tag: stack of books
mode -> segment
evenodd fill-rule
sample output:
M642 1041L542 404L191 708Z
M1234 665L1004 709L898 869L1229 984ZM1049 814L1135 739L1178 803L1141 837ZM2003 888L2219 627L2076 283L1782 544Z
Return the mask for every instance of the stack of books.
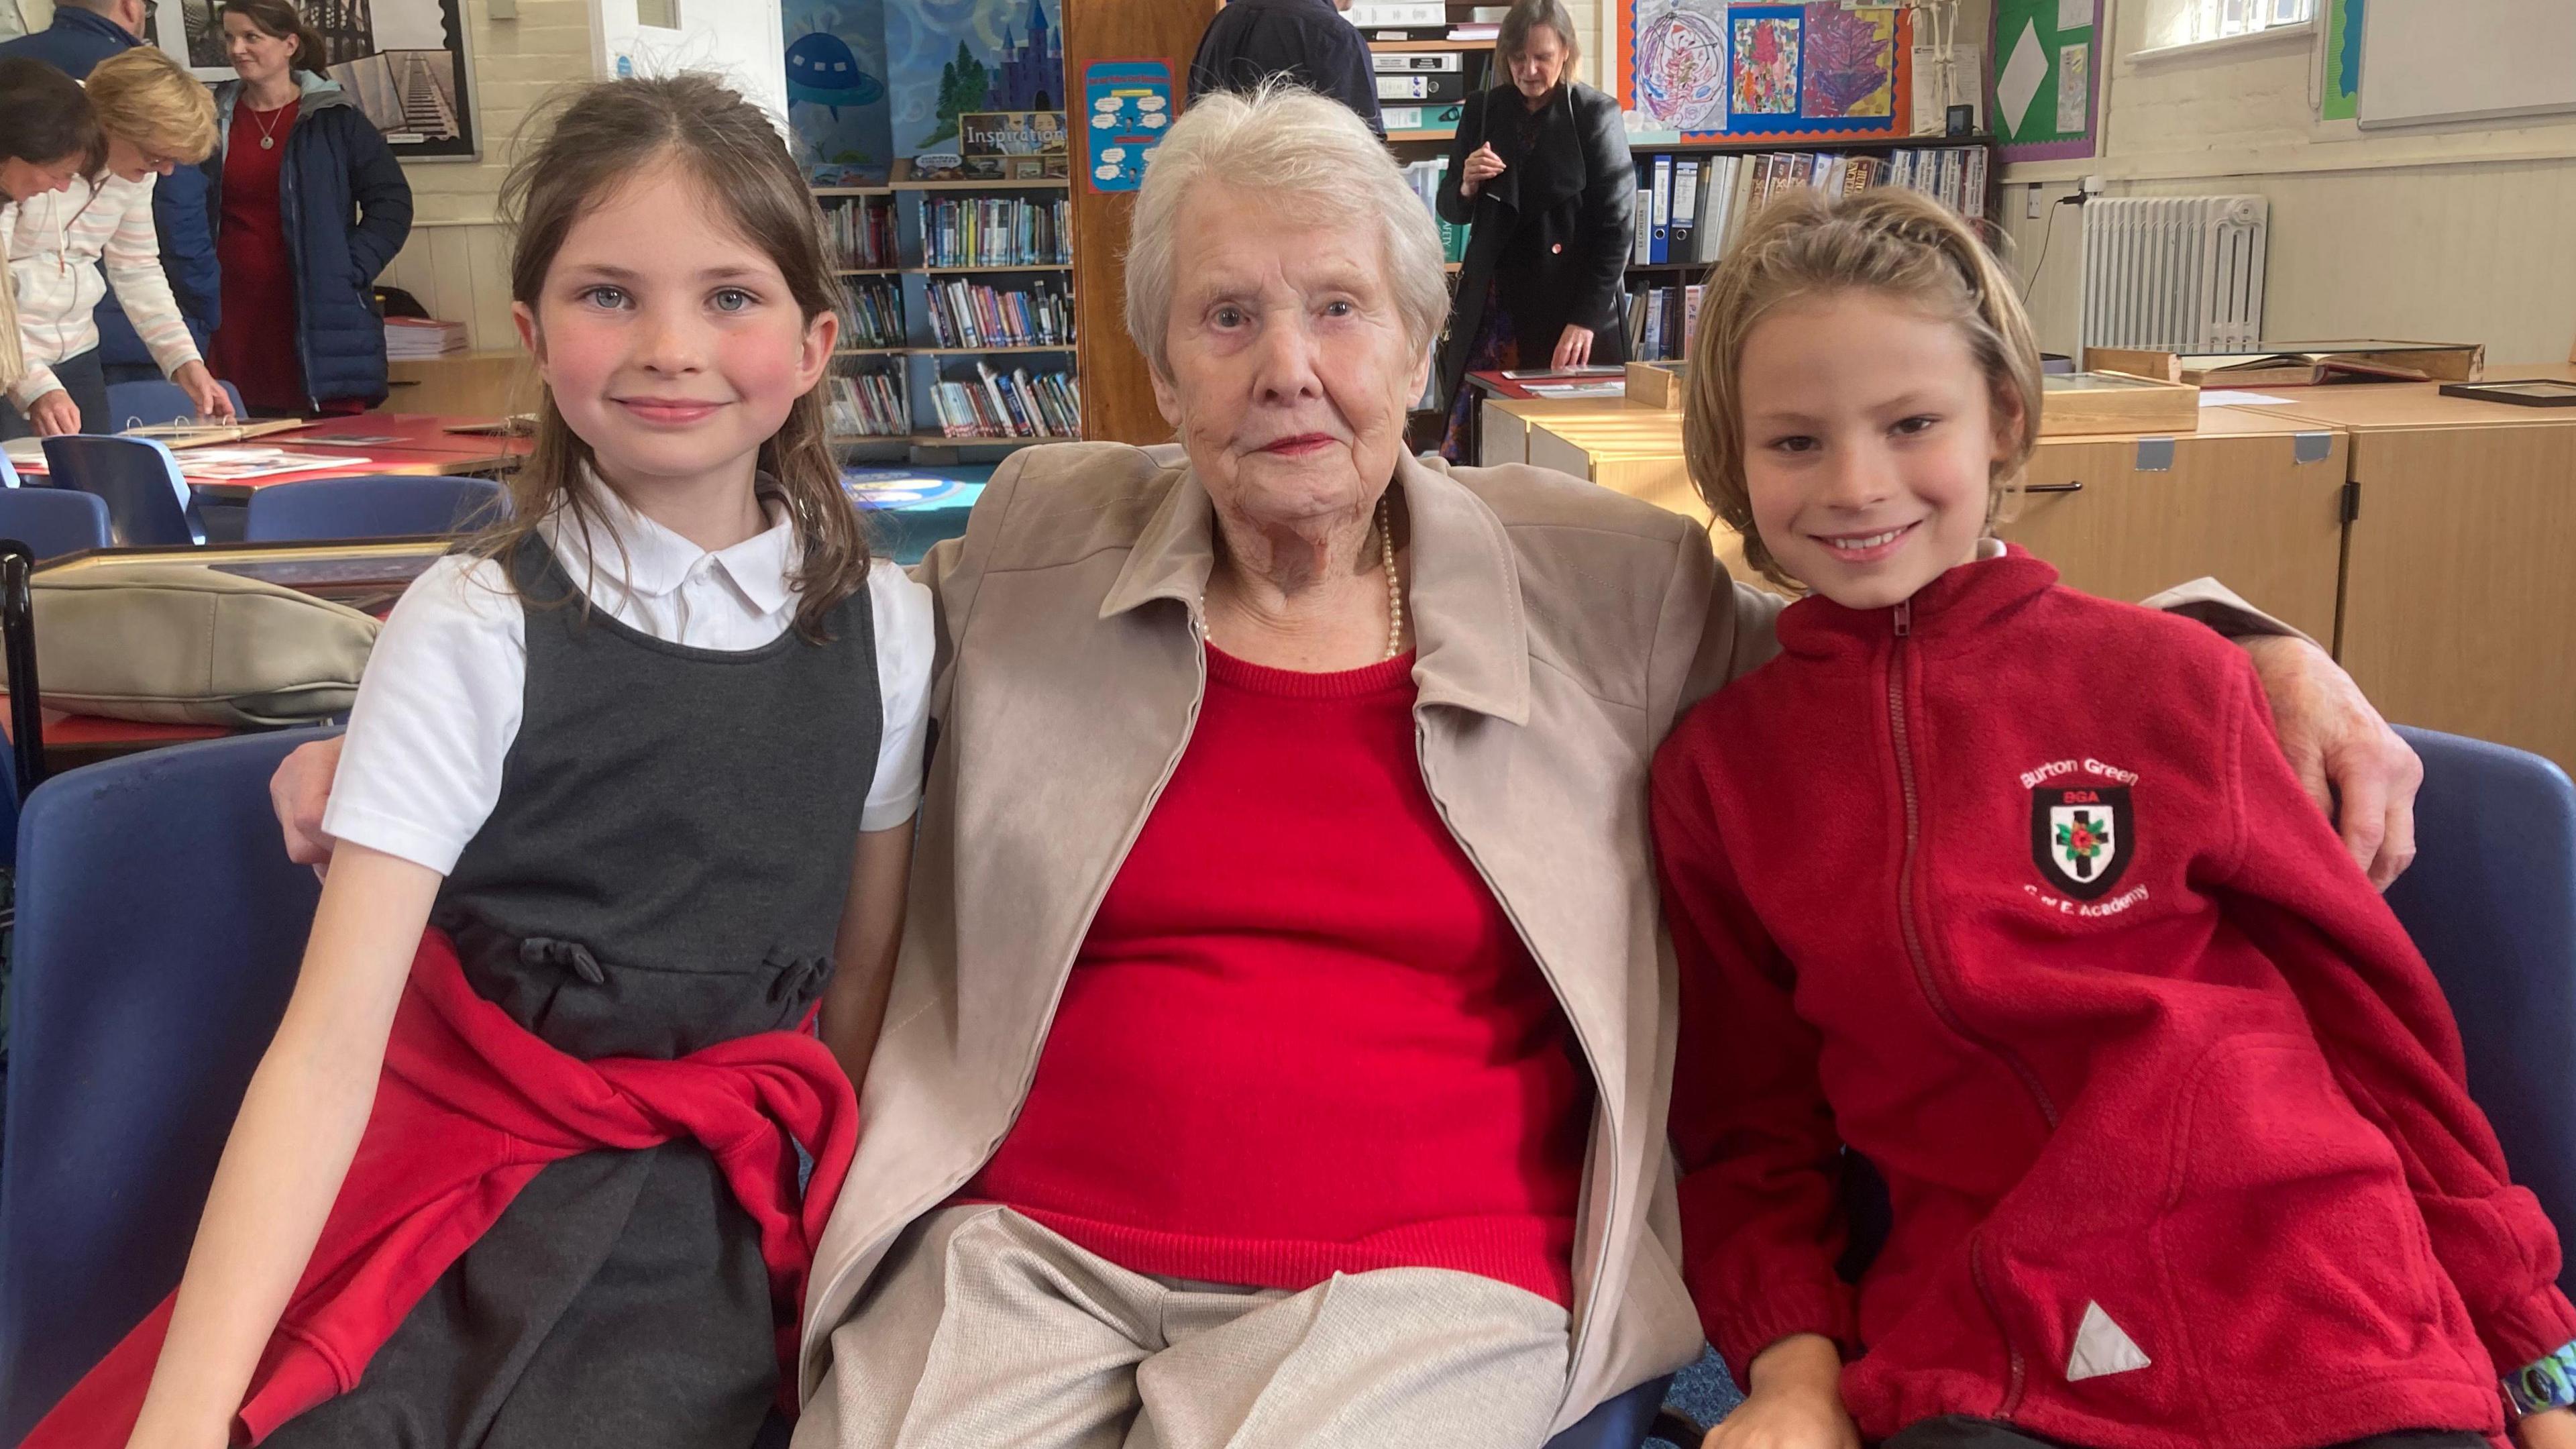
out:
M911 415L900 376L892 372L834 374L829 380L827 427L835 437L904 437L912 432Z
M923 209L923 254L927 266L959 268L1071 264L1069 199L1032 200L1013 197L970 197L926 200Z
M387 358L391 360L412 360L431 359L462 353L468 350L465 324L431 319L385 318L383 325Z
M1698 284L1641 287L1628 294L1628 356L1635 361L1655 361L1687 358L1697 329L1703 288Z
M939 380L933 393L944 436L952 438L1075 438L1080 434L1079 385L1069 372L1047 371L1032 375L1025 367L999 374L988 362L976 361L974 379Z
M1661 154L1641 159L1631 263L1638 266L1713 263L1739 239L1749 217L1772 198L1798 187L1848 194L1879 186L1903 186L1935 197L1972 221L1984 217L1988 153L1984 147L1905 148L1882 155L1848 155L1829 152L1782 152L1696 156Z
M845 348L895 348L904 346L907 339L901 288L892 277L863 279L845 288L841 345Z
M1058 286L1042 280L1025 289L1005 290L952 278L928 287L929 321L938 346L951 347L1070 346L1074 337L1073 299Z
M825 206L826 236L836 270L889 269L900 266L897 249L895 212L891 197L861 197Z

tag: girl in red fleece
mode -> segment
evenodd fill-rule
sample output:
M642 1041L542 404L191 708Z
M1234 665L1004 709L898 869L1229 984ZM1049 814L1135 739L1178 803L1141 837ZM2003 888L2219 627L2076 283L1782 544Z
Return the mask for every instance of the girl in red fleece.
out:
M2010 282L1955 216L1907 191L1829 201L1805 193L1767 208L1709 286L1686 428L1693 475L1758 568L1813 591L1780 619L1781 658L1699 706L1659 753L1652 794L1683 1012L1673 1117L1689 1284L1709 1335L1750 1393L1708 1442L1719 1449L2071 1445L2094 1449L2299 1449L2338 1444L2475 1445L2504 1431L2509 1391L2527 1449L2576 1444L2576 1310L2558 1290L2559 1242L2467 1095L2457 1032L2426 966L2280 757L2253 670L2240 651L2199 626L2062 588L2048 565L1989 538L1997 499L2033 449L2040 396L2035 343ZM1839 1276L1847 1148L1885 1177L1893 1229L1855 1286Z

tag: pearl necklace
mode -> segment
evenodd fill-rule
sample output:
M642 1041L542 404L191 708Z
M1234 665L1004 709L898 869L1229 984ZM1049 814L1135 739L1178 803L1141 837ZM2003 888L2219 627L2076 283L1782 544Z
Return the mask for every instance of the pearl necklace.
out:
M1376 510L1376 527L1379 537L1379 556L1387 588L1389 623L1386 650L1380 662L1392 661L1402 652L1404 605L1402 590L1396 568L1391 525L1391 503L1388 495L1382 495ZM1214 645L1212 630L1207 630L1208 643Z

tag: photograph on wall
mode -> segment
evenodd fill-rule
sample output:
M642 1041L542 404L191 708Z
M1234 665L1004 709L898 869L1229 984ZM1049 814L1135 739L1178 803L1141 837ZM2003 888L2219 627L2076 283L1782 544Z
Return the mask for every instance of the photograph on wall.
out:
M892 143L896 157L960 151L960 116L973 113L1062 111L1065 91L1059 0L883 0L886 74L890 96Z
M894 153L883 0L786 0L782 15L787 42L784 58L790 124L811 183L826 186L876 186L887 182Z
M400 160L473 159L479 152L470 91L462 0L307 0L301 7L308 25L324 43L323 70L370 117ZM226 58L216 0L176 0L157 9L158 43L210 84L237 78Z
M1722 131L1726 128L1729 77L1724 0L1637 0L1632 32L1634 95L1632 108L1646 129L1688 133Z

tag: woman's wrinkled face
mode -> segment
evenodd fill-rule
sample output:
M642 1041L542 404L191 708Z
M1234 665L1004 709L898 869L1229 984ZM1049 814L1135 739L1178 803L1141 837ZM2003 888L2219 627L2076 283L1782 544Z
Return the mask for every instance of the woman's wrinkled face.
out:
M1158 406L1180 435L1199 477L1223 515L1260 530L1287 529L1306 534L1366 514L1386 487L1404 447L1408 411L1427 385L1428 347L1409 340L1385 273L1388 265L1381 237L1367 222L1302 221L1271 199L1212 180L1195 186L1175 217L1173 294L1166 335L1171 377L1154 379Z
M294 38L269 35L247 17L234 13L225 15L222 22L227 60L245 82L264 82L286 72L292 62L297 43Z
M1522 49L1511 59L1510 68L1514 86L1527 101L1541 101L1551 94L1564 79L1569 53L1565 43L1552 26L1540 25L1531 27Z

